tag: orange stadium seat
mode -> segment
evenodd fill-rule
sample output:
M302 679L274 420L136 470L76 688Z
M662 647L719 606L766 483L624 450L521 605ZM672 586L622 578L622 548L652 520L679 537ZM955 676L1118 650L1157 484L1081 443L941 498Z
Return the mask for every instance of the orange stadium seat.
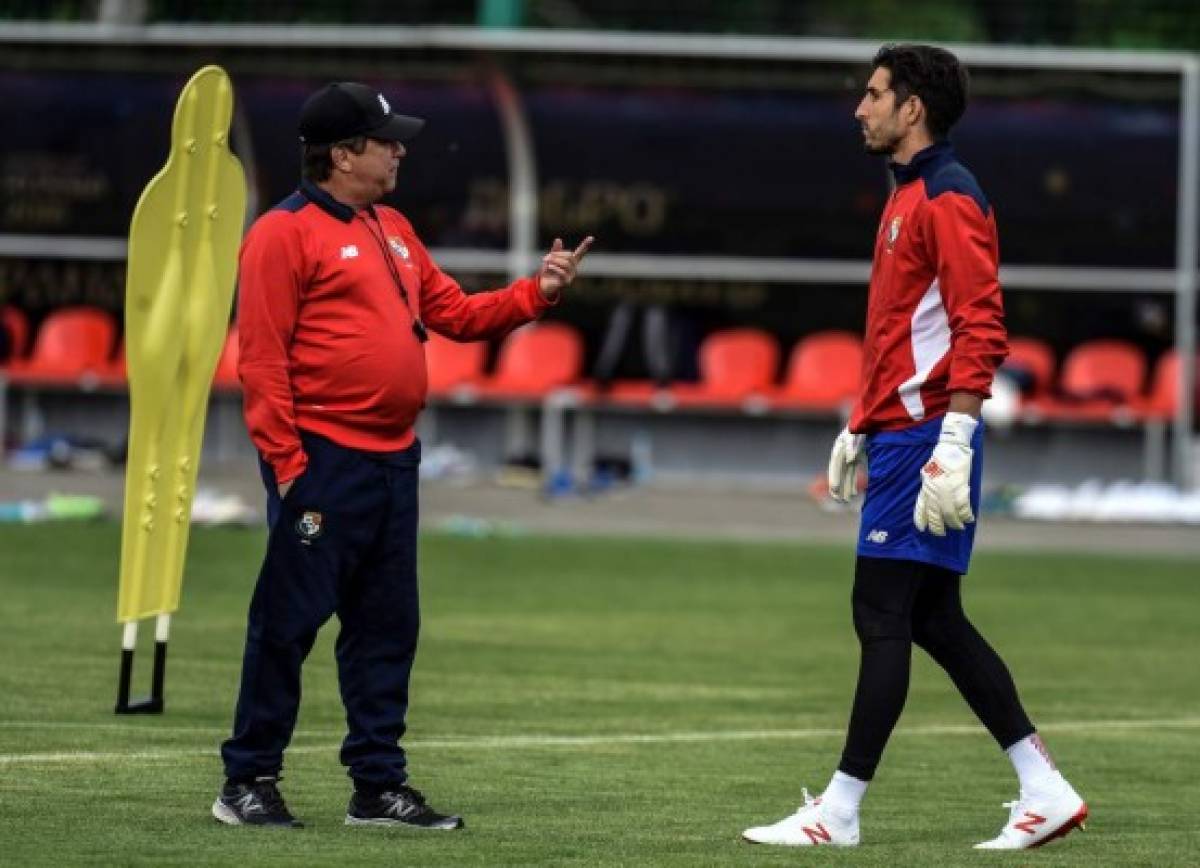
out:
M487 356L487 345L483 342L460 342L432 333L425 347L429 394L434 398L464 392L479 384L483 377Z
M583 340L574 327L556 322L541 322L528 325L510 334L501 345L495 373L481 382L479 389L481 397L504 400L539 400L554 389L578 383L582 369L583 355Z
M777 409L814 410L839 410L856 398L861 378L862 356L862 344L859 337L850 332L830 330L811 334L798 341L791 354L783 385L772 392L772 405Z
M1128 342L1117 340L1094 340L1079 346L1068 355L1063 366L1061 388L1066 395L1088 399L1097 398L1128 402L1141 392L1146 372L1146 360L1141 350Z
M1035 402L1031 409L1038 416L1053 421L1076 422L1105 422L1126 423L1132 420L1134 406L1140 401L1147 366L1145 356L1138 347L1126 341L1113 339L1098 339L1081 344L1070 352L1064 361L1060 378L1058 396Z
M1042 397L1049 393L1052 386L1056 363L1053 349L1045 342L1037 338L1025 337L1010 337L1009 342L1009 354L1002 367L1021 372L1029 377L1031 388L1027 394L1028 398Z
M614 384L604 397L611 403L650 406L660 410L668 410L678 406L701 407L719 407L740 406L748 402L762 401L762 409L766 409L766 397L775 379L780 354L777 340L766 331L750 328L738 328L717 331L707 336L701 344L699 355L700 379L699 383L684 383L661 388L648 381L623 381Z
M739 402L753 395L763 395L770 389L775 380L779 364L780 350L774 335L751 327L718 331L706 337L700 347L699 360L701 379L698 385L681 385L678 390L681 401L697 403L724 403Z
M1155 364L1150 387L1148 393L1138 406L1138 414L1145 419L1168 420L1173 418L1177 412L1179 380L1181 372L1179 352L1172 348L1161 355ZM1200 407L1200 382L1196 382L1195 406ZM1200 373L1200 356L1197 356L1197 372Z
M69 307L55 311L45 319L37 333L32 352L28 360L19 361L10 368L10 378L14 383L34 385L66 385L97 378L108 369L116 334L116 324L112 316L102 309L89 307Z

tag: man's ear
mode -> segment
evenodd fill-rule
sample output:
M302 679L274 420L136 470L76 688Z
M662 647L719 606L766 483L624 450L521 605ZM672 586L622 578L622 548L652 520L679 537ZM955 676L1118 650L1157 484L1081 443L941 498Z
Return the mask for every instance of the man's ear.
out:
M339 171L347 172L351 169L346 147L336 147L331 150L331 159L333 167Z
M905 121L911 126L917 126L924 120L925 114L925 107L920 97L913 95L906 99L903 107L904 117Z

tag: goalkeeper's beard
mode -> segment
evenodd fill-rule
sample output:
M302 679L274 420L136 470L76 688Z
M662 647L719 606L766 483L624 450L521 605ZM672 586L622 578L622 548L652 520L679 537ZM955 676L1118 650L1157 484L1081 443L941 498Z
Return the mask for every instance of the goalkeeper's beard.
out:
M882 156L891 156L895 154L904 135L897 129L896 117L894 113L879 120L874 128L865 122L861 124L864 148L867 154Z
M885 156L889 157L895 154L900 141L900 136L894 134L891 138L881 141L878 140L872 141L868 133L864 135L864 149L867 154L878 156Z

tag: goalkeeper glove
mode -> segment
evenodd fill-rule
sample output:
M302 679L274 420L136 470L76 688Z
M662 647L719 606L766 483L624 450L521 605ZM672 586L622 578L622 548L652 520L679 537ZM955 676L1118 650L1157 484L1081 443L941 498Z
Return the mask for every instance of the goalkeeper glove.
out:
M944 416L939 440L930 459L921 469L922 484L914 508L914 523L919 532L927 531L937 536L945 536L947 527L961 531L966 523L975 522L975 517L970 505L970 482L973 454L970 444L978 421L967 414L950 412Z
M863 446L865 435L851 433L848 427L838 435L833 446L828 467L828 482L830 495L835 500L845 503L857 494L857 475L859 464L865 468L866 458Z

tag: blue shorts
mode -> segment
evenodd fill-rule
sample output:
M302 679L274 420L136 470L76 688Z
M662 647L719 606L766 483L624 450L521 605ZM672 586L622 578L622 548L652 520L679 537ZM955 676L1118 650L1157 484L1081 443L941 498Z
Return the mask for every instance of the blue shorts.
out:
M940 434L942 418L938 417L908 429L875 433L867 436L866 447L868 479L856 553L861 556L917 561L931 564L962 574L967 573L973 546L976 523L966 524L962 532L947 528L945 537L919 532L913 521L915 502L921 487L920 469L928 461ZM981 420L974 433L971 446L974 451L970 484L970 501L973 512L978 519L982 470L982 441L984 425Z

